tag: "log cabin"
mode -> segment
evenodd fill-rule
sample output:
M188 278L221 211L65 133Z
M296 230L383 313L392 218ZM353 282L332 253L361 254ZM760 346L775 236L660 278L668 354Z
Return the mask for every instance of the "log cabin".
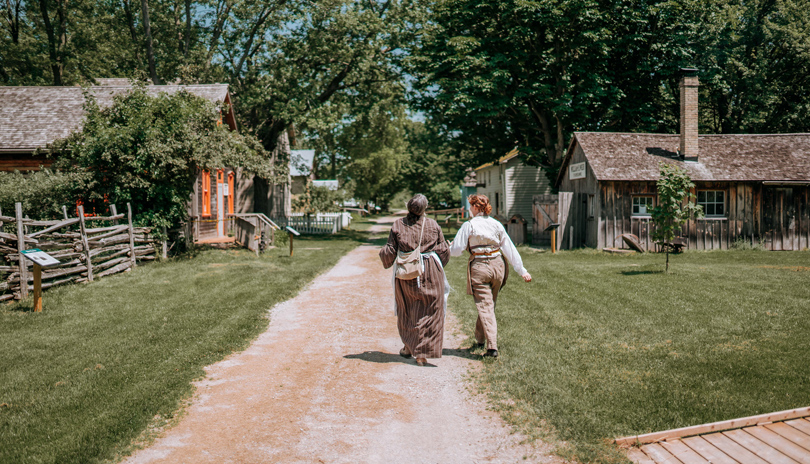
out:
M800 250L810 248L810 134L738 134L698 135L698 79L693 69L687 69L680 85L680 134L578 132L574 134L563 161L556 183L559 192L562 247L622 247L622 234L635 234L647 250L658 249L651 237L652 227L650 212L657 204L656 182L659 177L659 163L675 164L685 169L696 186L692 192L705 214L705 218L689 220L682 230L681 239L688 249L727 249L736 243L745 242L772 250Z
M84 89L77 87L60 87L50 86L28 87L1 86L0 99L3 109L0 113L0 171L33 171L49 167L54 161L36 151L81 128L85 102ZM194 240L215 240L227 236L228 214L260 212L272 217L288 216L290 212L289 183L274 185L237 167L222 166L216 170L198 172L189 206L189 216L193 223ZM212 102L217 106L221 122L231 130L238 130L228 84L207 84L202 85L147 85L147 93L154 95L161 93L172 94L183 90ZM113 97L131 90L131 85L127 79L97 79L100 84L87 89L102 107L112 105ZM276 150L289 154L289 144L285 132L278 141Z

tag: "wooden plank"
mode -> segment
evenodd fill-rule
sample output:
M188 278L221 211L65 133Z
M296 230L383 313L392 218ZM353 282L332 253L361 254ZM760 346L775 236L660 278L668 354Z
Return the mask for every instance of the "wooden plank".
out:
M52 232L59 229L73 225L79 222L79 218L67 219L69 220L62 221L52 226L42 230L32 233L27 236L33 237Z
M806 419L798 419L796 420L787 420L783 422L794 428L806 434L810 435L810 422Z
M800 408L759 415L740 418L699 425L680 428L671 430L618 438L614 442L618 444L651 443L667 439L678 438L709 433L738 428L765 423L783 421L810 416L810 407ZM809 428L810 422L806 421Z
M737 429L720 433L730 438L740 445L759 457L772 464L796 464L796 461L783 454L742 429Z
M682 464L682 462L675 457L668 451L659 444L655 443L642 446L640 449L656 463L661 464Z
M136 259L134 241L134 232L133 225L131 204L128 201L127 206L128 232L128 238L129 240L131 264L133 268L136 266Z
M713 464L738 464L738 462L727 455L700 436L694 436L682 439L682 442Z
M83 251L85 255L87 271L87 278L89 282L93 282L94 279L89 245L88 243L85 225L85 219L83 205L78 205L78 212L81 235L81 238L83 246Z
M801 464L810 464L810 454L808 450L781 436L777 433L763 426L756 426L742 429L744 431L764 443L768 445Z
M800 446L809 452L810 452L810 434L805 433L783 422L772 423L764 426L768 429Z
M2 232L0 232L0 239L4 239L16 241L19 239L19 236L15 234L11 234ZM22 235L22 241L24 242L36 244L39 242L34 239L29 235ZM24 224L20 224L21 227Z
M707 460L679 440L660 442L661 446L668 450L675 457L685 464L707 464Z
M17 249L21 264L23 260L21 251L25 250L25 237L23 229L23 223L22 204L18 202L15 205L16 214L17 242ZM28 270L26 265L22 264L19 267L22 282L27 282L28 276ZM28 289L27 285L21 285L20 296L21 299L26 299L28 295Z
M724 453L742 464L769 464L769 463L732 440L721 433L713 433L702 436L703 438Z
M114 221L120 219L121 219L125 216L123 214L119 214L117 215L104 217L100 216L91 216L84 219L87 221Z
M629 459L636 464L655 464L655 461L648 456L637 448L634 447L627 450L626 454Z

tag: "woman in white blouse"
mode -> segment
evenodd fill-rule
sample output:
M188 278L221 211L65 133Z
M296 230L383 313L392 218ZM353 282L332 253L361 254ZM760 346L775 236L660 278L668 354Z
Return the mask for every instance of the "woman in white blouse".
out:
M473 295L478 312L478 317L475 330L475 336L478 346L483 346L485 342L487 350L485 356L498 357L497 336L497 324L495 316L495 305L499 291L505 285L508 274L508 270L504 258L509 261L525 282L531 282L532 277L524 267L520 256L502 224L489 216L492 208L487 197L483 195L472 195L468 198L472 219L462 225L450 246L450 256L461 256L464 250L468 250L470 254L467 276L467 293Z

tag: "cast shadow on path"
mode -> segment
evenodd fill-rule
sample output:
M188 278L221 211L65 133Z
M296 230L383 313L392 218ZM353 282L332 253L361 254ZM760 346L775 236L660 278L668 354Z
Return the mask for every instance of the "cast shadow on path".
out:
M355 354L349 354L344 356L345 359L358 359L369 362L380 363L396 363L415 364L414 358L406 358L394 353L386 353L378 351L364 351L366 352ZM476 360L482 360L482 356L473 354L465 349L442 349L442 356L452 356ZM435 367L429 361L427 366Z

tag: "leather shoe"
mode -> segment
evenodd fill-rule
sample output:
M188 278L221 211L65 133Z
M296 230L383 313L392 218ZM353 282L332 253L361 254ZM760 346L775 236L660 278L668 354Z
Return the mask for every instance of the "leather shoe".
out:
M488 349L484 355L482 356L487 357L497 358L499 356L498 351L499 350L492 349Z
M412 355L411 354L407 347L403 347L399 352L400 356L401 356L405 358L411 358Z
M416 364L419 366L424 366L428 363L427 362L426 358L417 358L416 360Z

